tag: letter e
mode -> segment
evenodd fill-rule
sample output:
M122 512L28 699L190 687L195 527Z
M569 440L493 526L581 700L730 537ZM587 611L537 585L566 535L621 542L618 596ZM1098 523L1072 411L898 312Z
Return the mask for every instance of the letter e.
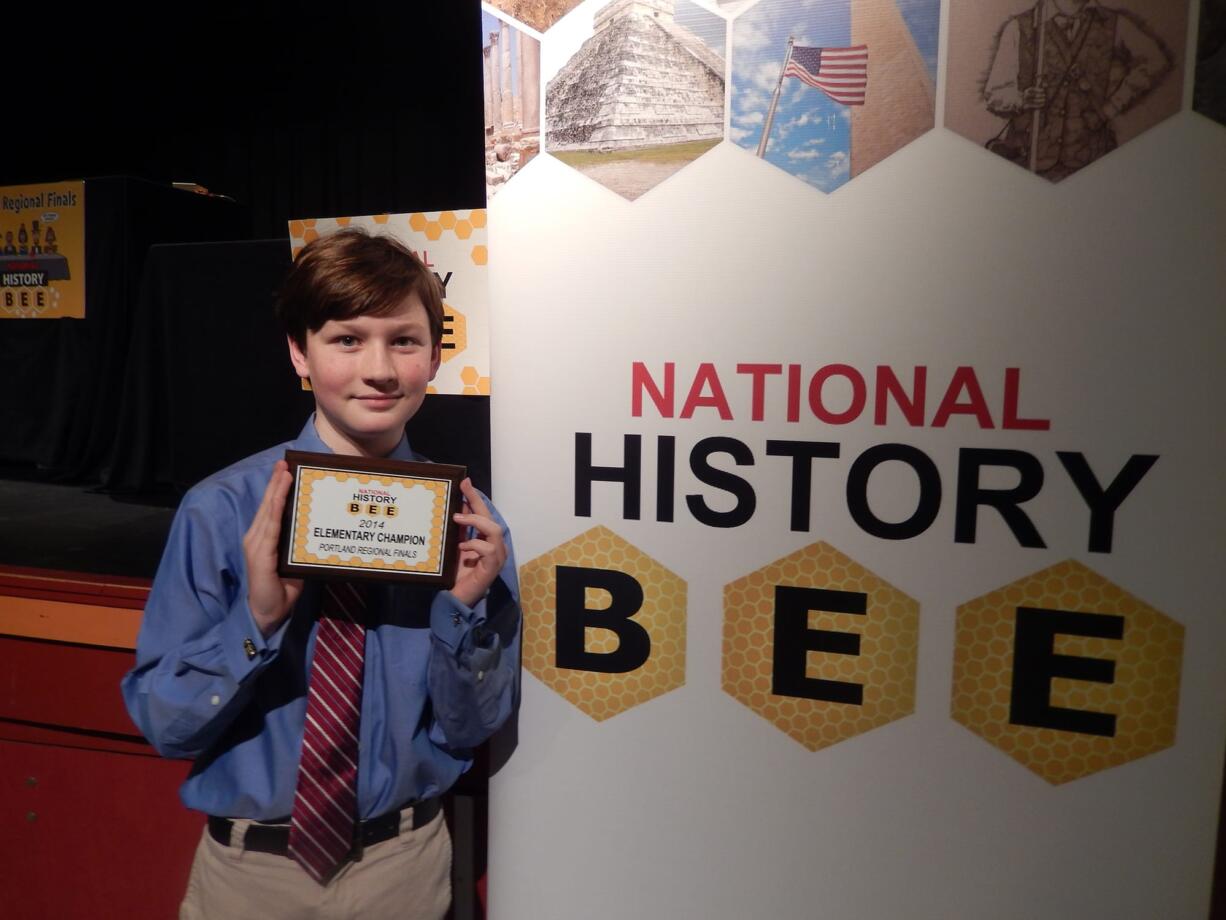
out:
M775 613L773 646L772 693L778 695L861 705L863 701L863 685L859 683L807 677L806 672L807 652L814 651L856 656L860 654L860 634L808 628L808 615L811 610L866 615L867 594L827 589L784 586L775 587Z
M1011 724L1038 727L1114 738L1116 715L1052 706L1050 700L1052 679L1058 677L1109 684L1114 682L1114 661L1058 654L1054 652L1055 636L1059 634L1116 639L1121 639L1124 631L1124 617L1116 615L1071 612L1019 606L1016 613L1012 685L1009 720Z

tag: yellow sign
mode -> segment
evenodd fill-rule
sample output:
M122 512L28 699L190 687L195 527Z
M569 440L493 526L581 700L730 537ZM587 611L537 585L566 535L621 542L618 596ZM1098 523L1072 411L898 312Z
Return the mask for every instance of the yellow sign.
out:
M827 543L816 542L724 586L723 690L811 751L825 748L909 715L914 711L920 605L912 598Z
M83 181L0 187L0 318L85 318L85 185Z
M1077 561L1067 560L961 605L957 610L952 711L953 718L1055 786L1168 748L1175 742L1184 632L1183 626Z
M524 619L523 660L525 669L596 721L603 721L685 684L686 612L686 582L609 529L599 525L523 565L521 572L521 596Z

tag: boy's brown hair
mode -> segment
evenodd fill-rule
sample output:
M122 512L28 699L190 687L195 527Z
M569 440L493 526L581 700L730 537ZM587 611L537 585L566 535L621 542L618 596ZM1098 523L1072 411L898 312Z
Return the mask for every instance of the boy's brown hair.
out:
M443 313L440 286L434 274L405 246L390 236L370 234L360 228L347 228L311 241L301 250L277 295L274 310L286 332L301 349L305 350L308 331L318 331L328 320L343 320L364 315L382 316L394 312L409 295L416 294L426 309L432 345L439 346L443 331Z

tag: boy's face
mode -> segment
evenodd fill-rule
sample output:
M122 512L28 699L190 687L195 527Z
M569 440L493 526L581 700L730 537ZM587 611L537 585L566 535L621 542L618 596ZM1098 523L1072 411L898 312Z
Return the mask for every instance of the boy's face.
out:
M299 375L310 380L316 403L316 427L323 441L336 452L385 457L399 443L405 424L421 406L427 386L438 370L440 358L439 347L431 343L427 311L416 294L410 295L393 314L381 316L364 315L345 320L329 320L318 331L308 331L305 350L289 339L290 358Z

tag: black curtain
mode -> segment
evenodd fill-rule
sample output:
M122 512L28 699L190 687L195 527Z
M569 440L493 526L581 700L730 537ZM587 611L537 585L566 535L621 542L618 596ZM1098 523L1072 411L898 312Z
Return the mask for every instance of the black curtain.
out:
M246 6L242 12L220 11L210 4L163 6L147 13L108 11L107 17L39 14L5 9L5 74L13 92L29 90L37 103L19 106L29 130L19 130L11 110L0 170L0 185L114 174L132 175L159 182L194 181L247 207L246 239L282 237L288 218L481 207L484 200L482 83L480 9L476 0L416 4L332 3L315 11L302 5Z
M70 481L132 483L132 470L112 470L123 399L132 397L133 362L159 359L139 350L152 340L134 324L150 244L284 238L288 219L484 206L482 69L479 3L450 2L412 5L330 4L319 12L297 6L220 12L207 6L112 14L104 19L6 13L6 70L16 85L37 86L39 104L22 107L32 130L11 135L0 158L0 186L111 174L138 177L87 182L87 316L85 320L0 320L0 464L38 466L43 474ZM171 190L171 180L193 181L226 198L205 198ZM181 486L183 463L170 479ZM152 480L165 483L165 465Z

